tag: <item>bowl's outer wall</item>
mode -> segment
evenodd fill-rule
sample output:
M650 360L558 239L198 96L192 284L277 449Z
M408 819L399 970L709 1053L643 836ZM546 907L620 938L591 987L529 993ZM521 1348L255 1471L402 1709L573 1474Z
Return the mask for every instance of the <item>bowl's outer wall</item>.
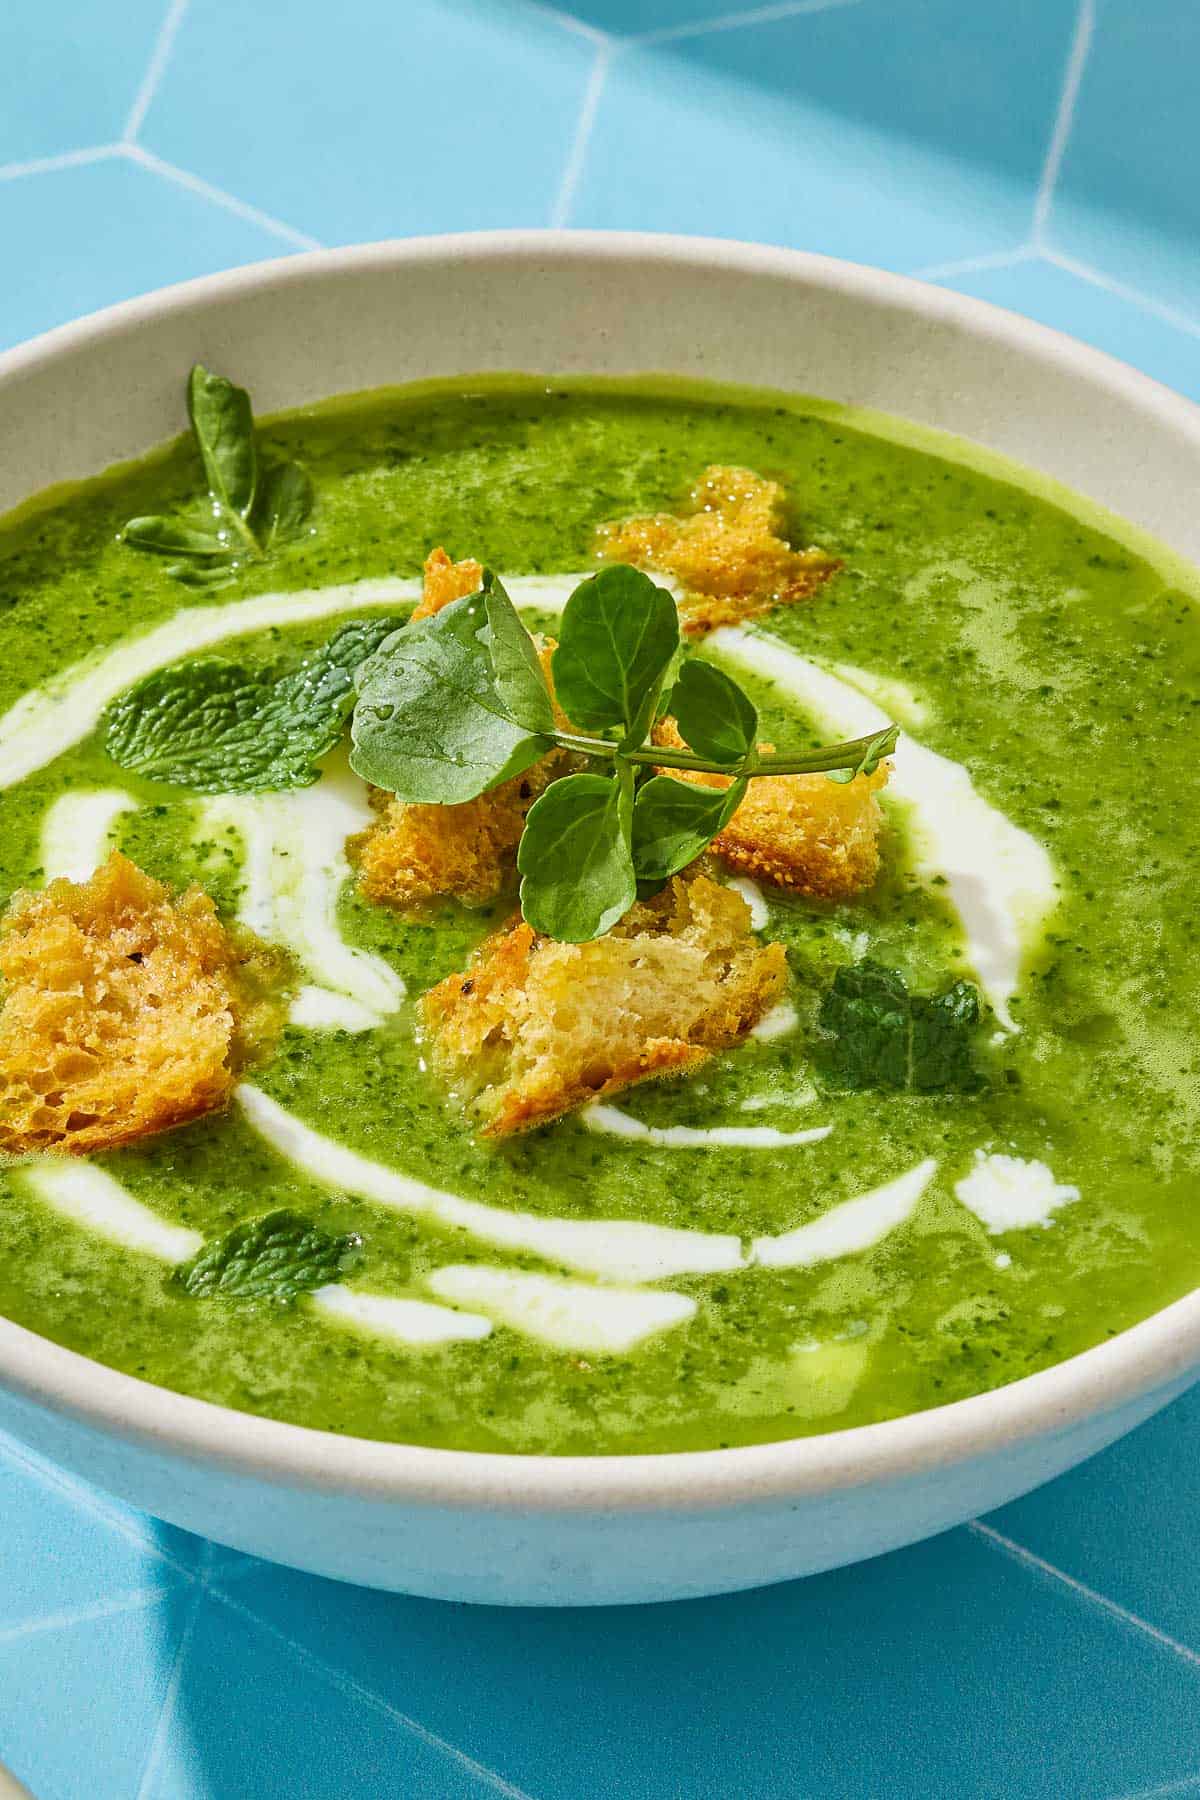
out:
M971 438L1058 478L1200 562L1200 415L1173 394L1049 332L941 290L793 253L674 240L500 234L300 257L134 303L0 358L0 510L41 489L141 452L180 429L182 373L196 359L246 382L264 412L374 386L481 371L607 374L663 373L784 389L881 409ZM893 1447L849 1479L825 1480L818 1444L777 1445L772 1480L729 1479L728 1468L763 1467L762 1453L720 1453L727 1477L706 1493L705 1458L636 1459L671 1466L655 1505L617 1503L597 1458L594 1505L506 1504L502 1458L445 1458L447 1492L435 1502L413 1497L402 1446L393 1451L391 1491L314 1480L306 1451L283 1450L280 1429L264 1422L252 1453L223 1458L219 1433L186 1425L187 1404L162 1395L112 1416L115 1377L0 1322L10 1392L0 1395L0 1422L44 1454L135 1505L233 1547L344 1579L450 1598L533 1605L664 1599L745 1587L823 1569L911 1542L1003 1503L1094 1453L1183 1390L1200 1368L1200 1307L1184 1301L1166 1315L1061 1369L948 1411L931 1453L928 1414L845 1437ZM809 1468L803 1490L784 1491L798 1462ZM328 1439L322 1462L338 1472L338 1442ZM949 1414L974 1421L964 1435Z
M942 1469L821 1493L697 1510L681 1504L632 1513L624 1509L532 1514L494 1499L488 1506L415 1504L343 1493L304 1491L107 1436L81 1421L0 1391L0 1424L37 1451L143 1510L240 1551L345 1581L436 1598L504 1605L593 1605L657 1602L729 1592L819 1572L913 1543L1005 1503L1093 1455L1189 1387L1190 1375L1120 1407Z

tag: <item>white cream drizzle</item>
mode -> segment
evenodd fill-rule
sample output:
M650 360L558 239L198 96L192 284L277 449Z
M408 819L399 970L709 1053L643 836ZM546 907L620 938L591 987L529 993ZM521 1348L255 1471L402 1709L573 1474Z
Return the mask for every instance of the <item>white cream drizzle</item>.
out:
M20 1167L19 1176L43 1203L71 1221L118 1245L174 1263L188 1259L200 1249L203 1239L198 1232L168 1223L134 1197L121 1183L93 1163L60 1157L49 1157Z
M314 983L299 994L290 1014L295 1024L359 1031L377 1025L400 1006L405 991L403 981L383 958L348 944L338 929L337 902L350 870L344 852L345 838L372 822L365 785L339 758L312 788L265 794L226 794L204 801L199 815L204 831L234 832L243 844L242 888L237 917L264 938L290 950Z
M1024 939L1040 925L1057 900L1052 861L1043 846L979 795L965 767L903 736L898 744L889 792L909 809L915 844L917 872L926 880L942 875L964 930L969 960L1001 1023L1010 1031L1018 1029L1008 1007L1019 981ZM847 738L880 730L890 722L886 712L851 685L768 634L725 626L706 638L706 650L733 661L775 684L831 732Z
M1038 1160L1026 1160L1010 1155L977 1150L971 1171L954 1185L957 1198L994 1235L1017 1229L1051 1225L1054 1211L1081 1198L1078 1186L1059 1184L1047 1164Z
M310 1302L320 1312L349 1326L409 1345L433 1345L455 1341L478 1341L492 1332L492 1321L488 1318L413 1298L387 1296L364 1292L339 1284L330 1284L314 1291Z
M582 1110L580 1120L589 1130L660 1147L709 1149L716 1148L778 1149L819 1142L829 1135L834 1127L825 1125L796 1132L783 1132L771 1127L740 1126L692 1127L684 1126L652 1127L617 1108L594 1102Z
M139 803L126 791L118 789L102 789L65 793L48 808L43 818L40 843L42 869L46 882L62 877L77 882L87 880L107 857L118 818L123 814L137 809Z
M806 1267L865 1250L903 1223L910 1215L936 1173L937 1161L930 1157L889 1183L830 1209L826 1214L781 1236L754 1238L751 1247L751 1260L764 1267Z
M832 663L827 666L839 678L877 702L892 717L903 724L919 726L928 723L930 712L928 704L910 687L898 679L846 663Z
M795 1031L799 1024L799 1015L793 1003L789 1001L781 1001L771 1008L751 1031L749 1035L760 1041L770 1041Z
M692 1319L698 1309L693 1298L669 1291L597 1286L577 1281L475 1264L444 1266L426 1279L429 1289L441 1298L477 1308L499 1322L558 1349L607 1354L626 1353L648 1337Z
M755 931L765 930L770 920L769 908L760 886L749 877L739 876L728 879L727 886L738 893L746 902L750 911L750 926Z
M677 1275L733 1270L743 1262L739 1237L622 1220L568 1220L510 1210L450 1194L366 1158L313 1130L252 1084L242 1084L236 1095L249 1123L278 1153L320 1184L466 1233L495 1247L531 1254L613 1283L653 1281Z

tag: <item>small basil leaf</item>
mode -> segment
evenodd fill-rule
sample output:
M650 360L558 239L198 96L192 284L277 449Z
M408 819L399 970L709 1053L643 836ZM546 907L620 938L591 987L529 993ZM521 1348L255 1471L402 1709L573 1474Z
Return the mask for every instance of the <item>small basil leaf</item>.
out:
M117 699L104 715L105 746L113 761L143 777L203 793L276 791L310 784L317 776L316 764L340 739L354 696L354 674L359 664L394 630L394 619L353 620L339 629L326 645L279 679L220 657L199 658L155 672Z
M548 738L528 730L511 716L498 691L483 633L487 621L485 596L478 594L457 602L391 636L360 670L352 727L351 766L365 779L411 802L453 804L468 800L526 769L552 746Z
M737 682L714 665L694 657L685 662L671 695L670 707L683 740L700 757L731 767L741 763L756 744L758 718L756 709Z
M679 642L678 615L673 597L639 570L615 563L580 584L566 602L552 664L557 699L572 722L583 730L621 729L632 738L639 729L643 738L651 721L661 684Z
M220 504L246 521L254 505L258 481L258 467L251 402L247 392L197 363L190 372L187 390L187 407L210 491Z
M555 729L554 709L534 643L499 579L490 569L484 569L481 586L486 614L486 643L498 692L512 718L529 730L548 734Z
M297 1212L283 1209L245 1221L205 1244L195 1257L174 1271L172 1282L192 1298L218 1297L237 1301L264 1301L288 1307L296 1296L339 1280L361 1261L361 1239L354 1234L332 1234Z
M725 790L657 775L644 783L638 791L633 812L632 841L634 866L638 881L664 881L694 861L729 821L746 794L747 780L736 781Z
M637 897L631 850L631 795L621 779L582 772L553 781L530 809L518 850L522 915L533 930L563 942L586 942L603 934L623 916Z
M255 526L266 547L271 549L278 543L299 535L310 517L314 498L311 480L301 466L293 462L273 464L264 472L255 509Z
M828 779L839 784L847 784L861 774L869 775L875 772L881 760L894 751L899 733L899 727L891 725L870 739L856 763L846 768L827 772Z
M209 557L229 557L231 545L220 535L215 520L211 530L190 526L182 520L168 516L147 516L132 519L123 527L122 540L131 546L163 555Z

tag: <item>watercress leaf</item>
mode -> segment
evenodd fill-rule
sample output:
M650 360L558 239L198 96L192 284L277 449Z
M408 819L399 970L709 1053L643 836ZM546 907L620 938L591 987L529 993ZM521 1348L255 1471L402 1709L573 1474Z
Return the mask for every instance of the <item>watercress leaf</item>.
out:
M487 623L485 641L490 657L497 690L511 717L530 731L549 733L555 729L554 710L535 644L497 576L490 569L484 569L481 586Z
M119 697L104 715L105 748L116 763L144 777L203 793L271 791L309 785L317 776L316 762L338 742L353 702L355 670L396 627L392 618L349 621L319 650L280 678L221 657L199 658L155 672Z
M900 728L891 724L868 740L861 755L855 763L842 769L827 771L827 778L839 784L847 784L861 774L869 775L875 772L881 760L895 750Z
M972 1056L973 1034L982 1014L978 992L970 983L958 981L938 996L911 994L901 975L871 960L840 969L818 1008L818 1025L823 1037L817 1048L818 1065L833 1086L852 1089L880 1088L919 1093L976 1091L983 1083Z
M339 1280L361 1261L361 1239L353 1234L332 1234L297 1212L284 1209L244 1221L204 1245L197 1255L174 1272L173 1282L192 1298L218 1297L238 1301L263 1301L288 1307L297 1295Z
M518 850L522 915L534 930L560 941L583 943L603 934L622 917L637 897L631 849L631 795L627 784L619 778L581 772L553 782L530 809Z
M682 738L697 755L730 767L740 764L756 744L758 718L756 709L737 682L716 666L694 657L685 662L670 696L670 707Z
M632 741L641 741L652 720L662 682L679 642L678 615L673 597L641 571L615 563L578 585L564 607L552 668L558 702L575 725L586 730L622 729Z
M226 509L247 521L254 505L258 481L258 466L251 401L246 390L196 364L190 372L187 389L187 408L211 494Z
M663 881L689 865L728 823L745 795L747 783L743 778L725 789L704 786L657 774L638 789L633 812L632 841L634 867L638 881Z
M215 521L211 529L187 524L184 520L169 516L147 516L131 519L125 526L121 535L124 542L137 548L165 555L202 557L228 557L230 549L228 543L219 534Z
M466 801L526 769L552 746L549 738L527 729L510 714L498 690L485 637L488 623L485 596L481 593L453 603L432 616L393 634L359 670L357 703L353 713L351 764L361 776L411 802L453 804Z
M312 484L307 474L299 464L292 462L271 464L262 474L254 516L255 529L268 549L301 533L311 514L314 498Z
M217 560L194 559L190 562L167 565L166 573L186 586L205 589L227 584L235 578L236 566L229 559Z

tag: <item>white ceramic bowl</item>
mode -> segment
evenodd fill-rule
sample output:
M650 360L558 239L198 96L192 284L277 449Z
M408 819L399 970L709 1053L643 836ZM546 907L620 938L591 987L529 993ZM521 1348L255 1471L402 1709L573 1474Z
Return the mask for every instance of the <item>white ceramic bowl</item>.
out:
M180 372L196 359L237 373L264 411L387 383L489 370L616 374L664 372L813 393L897 413L1017 458L1095 499L1200 563L1200 410L1109 358L990 306L896 277L811 256L714 241L577 233L513 233L402 242L298 257L188 284L97 315L0 358L0 510L39 488L139 453L178 430ZM1200 1291L1096 1349L993 1393L884 1424L751 1448L652 1457L516 1458L350 1440L225 1410L130 1379L0 1320L0 1424L58 1463L161 1518L254 1554L359 1583L457 1599L525 1605L661 1600L774 1582L872 1555L942 1530L1023 1493L1103 1447L1182 1392L1200 1373Z

